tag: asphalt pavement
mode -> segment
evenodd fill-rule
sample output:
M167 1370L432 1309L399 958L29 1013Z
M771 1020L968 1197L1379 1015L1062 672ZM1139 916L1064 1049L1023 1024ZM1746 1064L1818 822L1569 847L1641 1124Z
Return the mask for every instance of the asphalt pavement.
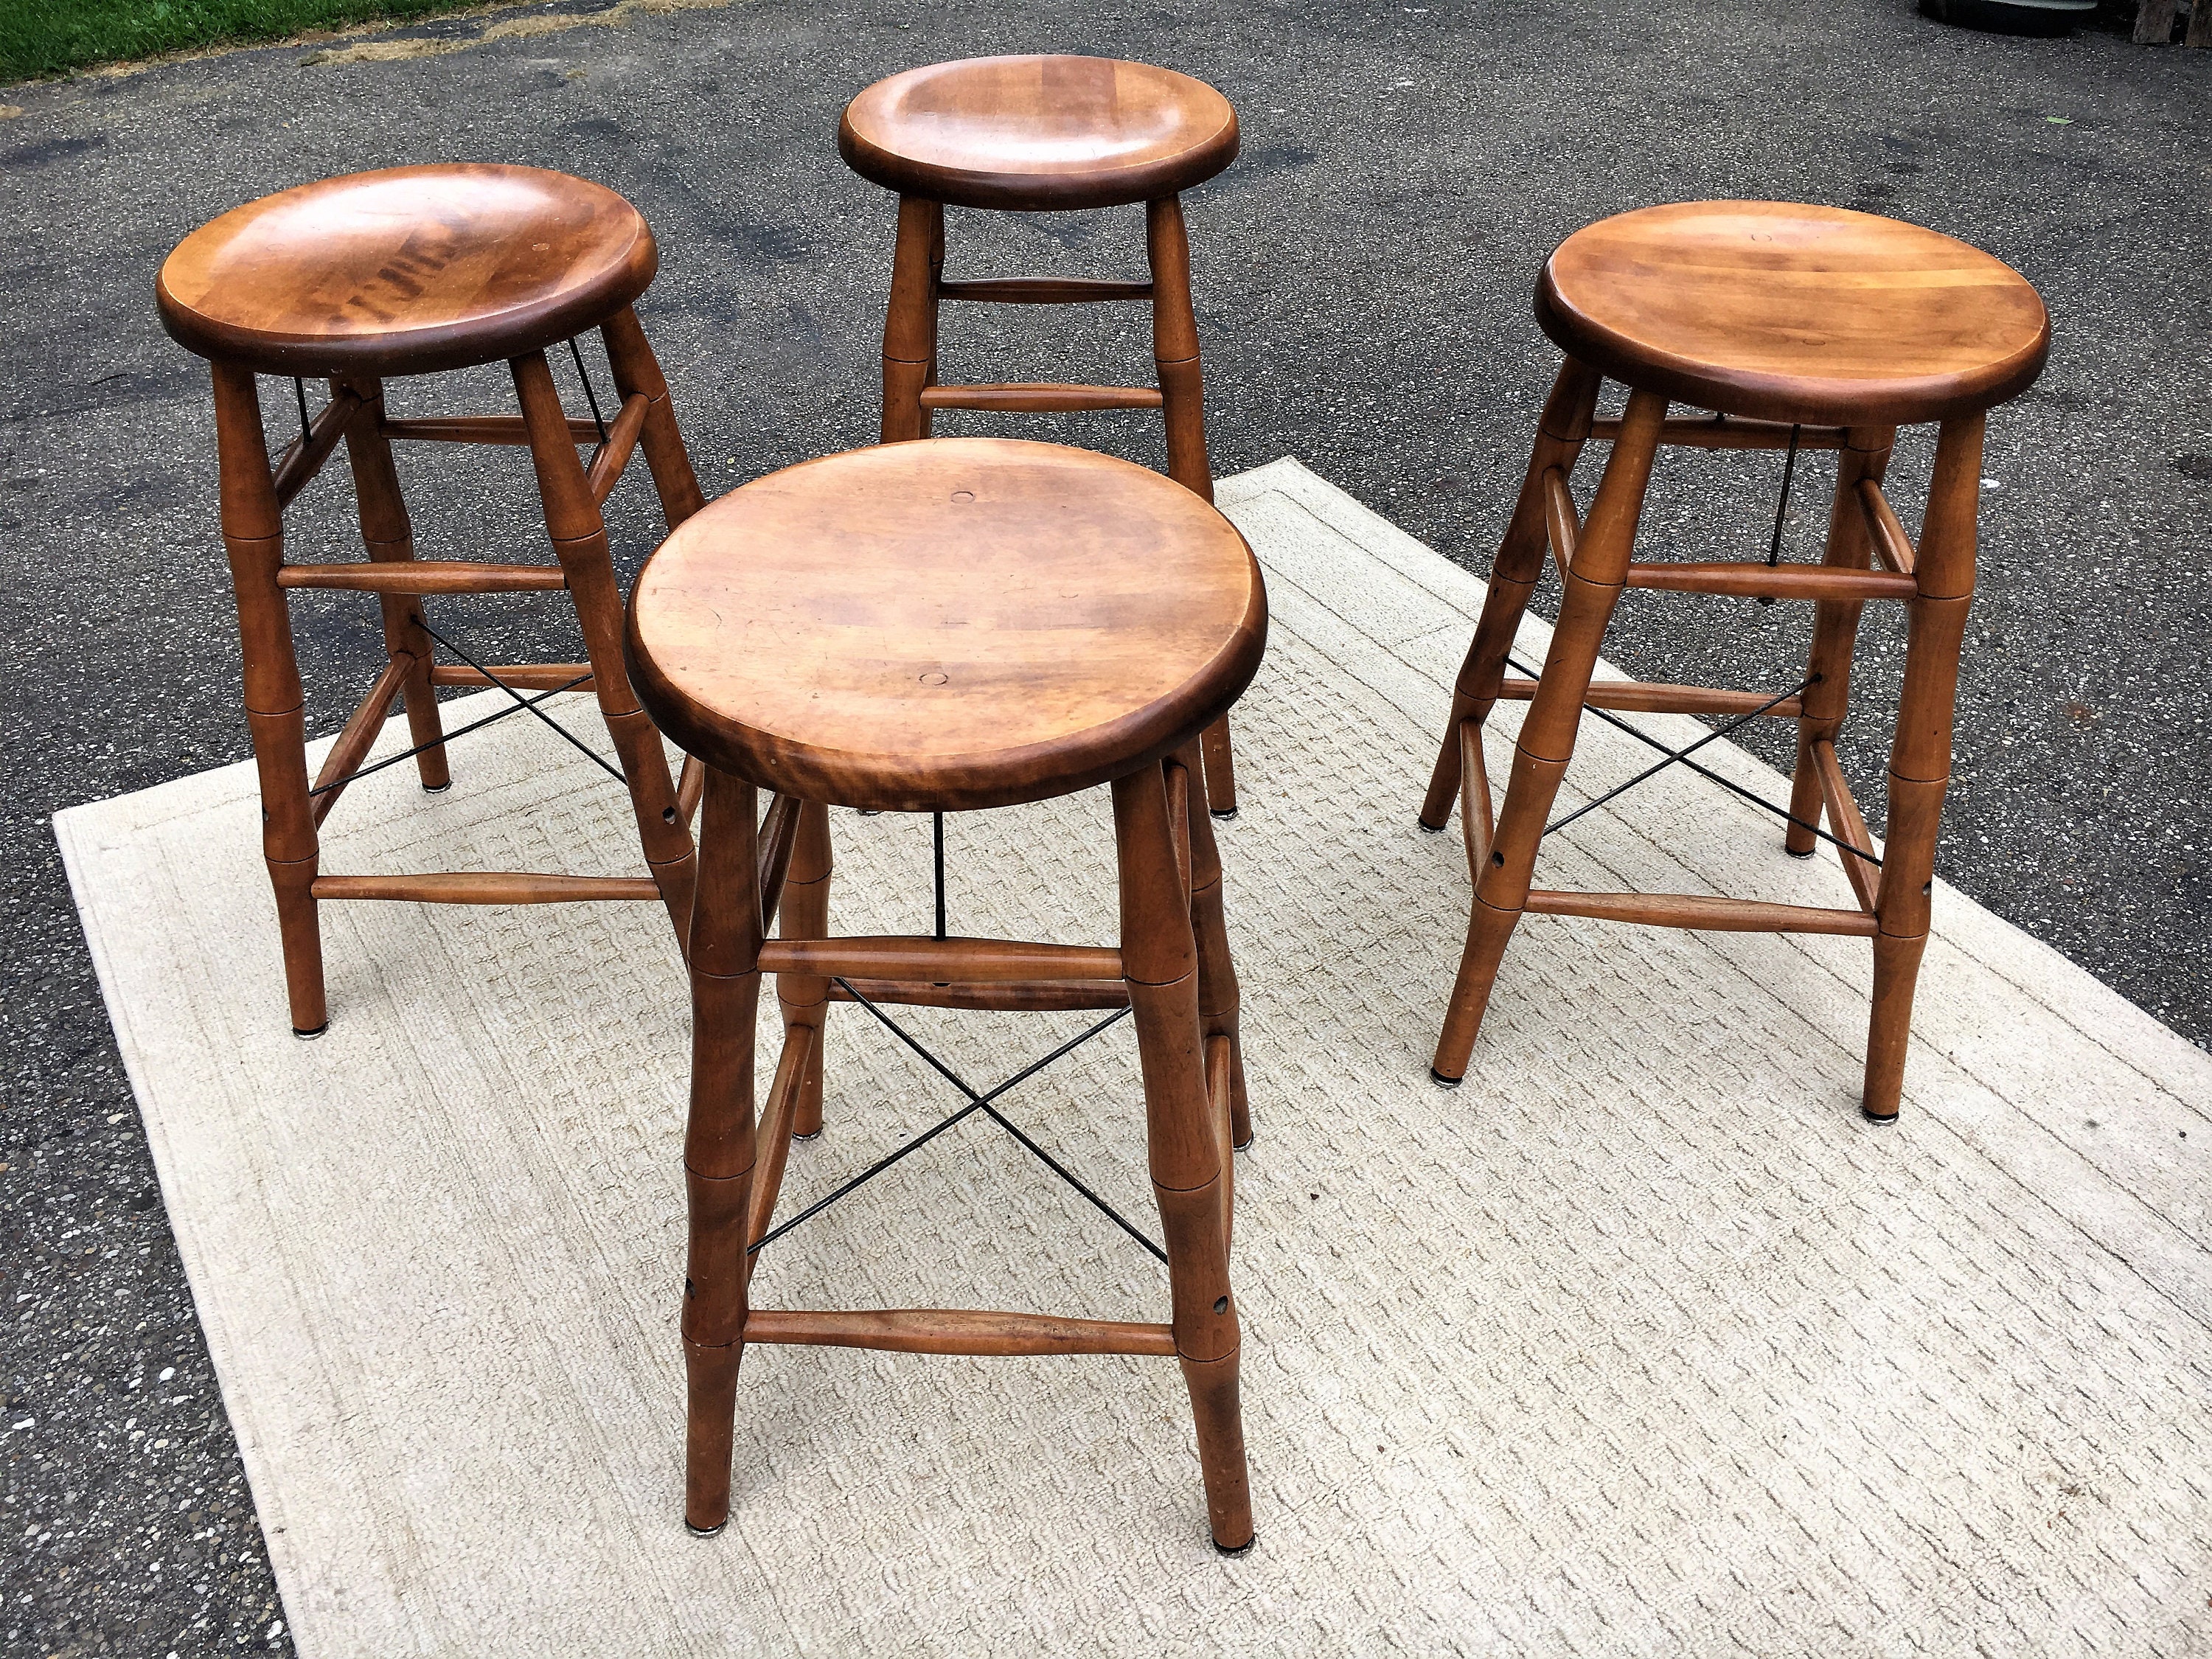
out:
M1119 0L711 5L547 5L7 90L0 127L0 544L4 629L5 1110L1 1114L0 1652L188 1656L289 1648L253 1511L48 824L54 811L246 757L204 368L161 333L151 284L167 248L204 219L274 188L365 167L453 158L522 161L585 173L625 192L655 225L664 270L641 307L708 491L870 438L893 204L839 163L832 137L843 100L875 77L918 63L998 52L1060 50L1152 59L1213 81L1240 109L1243 156L1189 198L1217 472L1292 454L1455 559L1486 569L1555 359L1530 318L1530 284L1547 251L1587 221L1657 200L1740 196L1826 202L1919 221L1991 250L2037 283L2055 318L2049 371L1990 424L1981 566L1939 869L1965 891L2071 957L2200 1043L2212 1042L2204 675L2212 563L2210 54L2136 47L2112 31L2038 40L1972 33L1919 18L1908 0L1663 0L1363 5L1305 0L1172 7ZM1650 595L1624 605L1608 654L1644 677L1790 685L1807 629L1790 609ZM946 378L1127 380L1148 369L1140 319L1103 308L951 315ZM1657 552L1761 555L1776 512L1778 458L1723 454L1667 460L1646 522ZM951 216L951 272L1129 272L1142 258L1140 214ZM402 458L425 556L462 556L537 532L515 456L442 453ZM374 671L374 607L331 596L299 605L312 729L334 728ZM1875 818L1903 632L1871 615L1846 761ZM511 599L456 602L441 614L498 659L574 653L556 608ZM1109 415L1022 423L959 416L939 430L1021 430L1160 460L1153 419ZM349 492L333 482L295 509L297 545L346 545ZM1784 549L1817 557L1828 462L1802 465ZM626 484L613 523L625 574L653 545L649 491ZM480 374L467 398L403 385L399 410L501 406L499 376ZM1930 445L1903 446L1892 492L1911 522Z

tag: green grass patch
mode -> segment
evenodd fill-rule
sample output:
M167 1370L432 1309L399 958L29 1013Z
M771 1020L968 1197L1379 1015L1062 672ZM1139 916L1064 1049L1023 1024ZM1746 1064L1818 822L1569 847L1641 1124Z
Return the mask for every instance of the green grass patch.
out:
M338 27L370 21L398 20L460 9L456 0L0 0L0 84L50 76L101 63L143 58L167 52L280 39L310 29Z

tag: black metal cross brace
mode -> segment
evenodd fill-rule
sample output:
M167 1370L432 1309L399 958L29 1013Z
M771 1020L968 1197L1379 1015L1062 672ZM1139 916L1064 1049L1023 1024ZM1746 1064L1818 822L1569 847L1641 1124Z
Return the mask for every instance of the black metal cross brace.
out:
M1131 1011L1126 1007L1117 1010L986 1092L981 1094L843 977L833 981L968 1099L968 1103L905 1143L812 1205L764 1235L748 1252L756 1252L836 1203L923 1146L979 1111L984 1114L1163 1264L1168 1260L1164 1249L1109 1205L998 1109L994 1103L1018 1085L1126 1018Z
M1656 764L1547 825L1543 833L1548 836L1677 763L1748 801L1828 842L1844 852L1880 867L1882 860L1856 847L1752 791L1689 758L1696 750L1736 731L1792 697L1801 696L1818 681L1815 676L1717 728L1680 750L1670 750L1663 742L1606 709L1587 706L1585 710L1662 753L1662 758ZM1539 672L1508 655L1508 665L1534 679Z

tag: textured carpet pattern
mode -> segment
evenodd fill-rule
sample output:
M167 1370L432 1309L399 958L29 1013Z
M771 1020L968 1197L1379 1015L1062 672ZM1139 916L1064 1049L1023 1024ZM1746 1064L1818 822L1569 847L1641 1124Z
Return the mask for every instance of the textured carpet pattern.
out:
M1237 1261L1258 1549L1232 1562L1210 1551L1185 1401L1172 1364L1133 1358L982 1361L770 1347L746 1358L730 1531L702 1544L679 1528L681 1129L688 1012L676 951L655 906L325 908L334 1026L314 1045L288 1036L249 769L232 767L63 815L57 823L303 1656L1170 1653L2194 1654L2212 1651L2212 1060L2044 948L1941 888L1902 1122L1870 1127L1855 1111L1868 953L1858 941L1668 933L1538 918L1518 935L1465 1088L1440 1093L1425 1071L1468 897L1459 836L1419 835L1413 817L1480 584L1288 461L1222 486L1269 572L1275 630L1237 728L1246 811L1222 836L1258 1139L1239 1163ZM963 1304L1164 1318L1165 1273L994 1127L973 1120L763 1255L762 1306ZM635 868L623 799L583 757L520 719L458 747L453 793L424 798L401 767L357 785L333 817L324 867ZM1698 780L1667 775L1547 844L1540 881L1848 902L1834 860L1788 860L1771 821ZM1109 817L1102 793L950 825L953 930L1111 941ZM828 1133L792 1152L786 1214L951 1108L956 1097L857 1009L831 1022ZM1124 1026L1008 1096L1016 1121L1149 1228L1133 1045ZM922 929L929 912L927 823L836 813L833 925L853 931ZM977 1087L999 1080L1084 1018L914 1012L908 1018ZM1569 793L1626 778L1648 751L1591 723ZM1783 781L1723 743L1714 765L1777 798Z

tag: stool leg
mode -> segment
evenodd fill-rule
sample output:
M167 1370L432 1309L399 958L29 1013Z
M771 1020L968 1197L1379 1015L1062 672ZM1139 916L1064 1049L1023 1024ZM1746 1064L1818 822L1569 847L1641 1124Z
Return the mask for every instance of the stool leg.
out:
M1862 605L1859 601L1819 601L1807 673L1811 684L1803 695L1790 808L1793 817L1808 823L1820 821L1824 799L1813 749L1817 743L1834 744L1848 710L1849 689ZM1824 562L1828 566L1866 570L1872 562L1872 545L1856 492L1861 481L1881 482L1894 441L1894 428L1863 428L1847 430L1840 456ZM1809 857L1818 843L1811 830L1792 823L1785 831L1785 849L1795 857Z
M1212 1537L1218 1548L1237 1553L1254 1539L1238 1389L1239 1333L1228 1279L1228 1179L1206 1086L1199 1006L1198 955L1170 823L1164 769L1153 763L1112 785L1120 879L1121 939L1127 984L1136 1023L1146 1097L1151 1174L1167 1241L1176 1346L1193 1407Z
M1226 933L1220 857L1205 800L1201 757L1194 745L1187 745L1172 758L1191 781L1186 793L1191 878L1189 902L1197 956L1201 1034L1209 1046L1217 1036L1227 1039L1229 1061L1231 1144L1237 1151L1249 1146L1253 1135L1239 1031L1241 994Z
M1595 370L1570 357L1563 362L1545 406L1528 471L1498 555L1480 620L1456 682L1450 714L1419 821L1425 830L1440 832L1448 823L1462 783L1461 726L1470 720L1480 726L1493 707L1518 627L1544 566L1548 548L1543 477L1553 467L1569 477L1587 440L1601 378Z
M672 531L704 506L704 499L680 435L666 382L632 308L626 307L602 325L601 333L617 392L623 398L642 393L649 402L638 442L654 483L667 527Z
M929 417L920 404L920 394L933 377L937 337L937 279L943 256L943 204L914 196L901 198L890 294L886 313L882 360L884 391L880 441L886 443L915 440L929 435Z
M1918 595L1912 600L1903 690L1889 769L1889 818L1877 898L1873 992L1863 1103L1865 1115L1878 1121L1893 1120L1899 1109L1914 990L1929 928L1935 850L1950 768L1955 693L1974 579L1984 417L1979 412L1948 420L1942 426L1916 562Z
M304 698L285 594L275 580L283 560L283 530L262 424L255 377L243 368L216 362L212 372L218 446L222 527L236 594L244 669L244 698L260 787L264 857L275 894L293 1030L301 1036L319 1036L328 1023L318 908L312 890L319 860L305 750Z
M352 383L352 389L364 400L347 429L345 442L356 492L360 525L367 553L374 562L410 561L416 557L410 523L399 486L390 441L380 427L385 416L384 388L380 380L363 379ZM434 647L425 629L420 596L380 595L386 649L390 660L410 659L402 692L413 746L432 744L416 757L422 787L434 793L449 787L452 781L440 714L430 678Z
M817 803L801 805L779 913L779 933L783 939L828 938L828 910L832 861L827 807ZM826 1014L829 981L825 976L783 974L777 976L777 995L783 1016L787 1046L798 1038L801 1027L811 1028L818 1035ZM811 1059L799 1082L791 1130L795 1139L811 1139L823 1129L823 1052L817 1040L811 1046Z
M689 928L693 1017L691 1088L684 1151L690 1239L681 1322L689 1394L684 1519L690 1530L706 1535L720 1530L728 1516L736 1386L743 1352L750 1261L746 1248L746 1221L755 1159L755 1048L763 927L757 866L757 795L753 786L708 768L701 822L702 862Z
M543 352L533 353L511 362L550 536L580 620L599 705L631 796L644 854L682 941L690 921L695 871L693 845L678 806L662 738L638 703L627 677L622 640L623 603L616 584L604 521L594 500Z
M939 380L939 360L941 314L941 289L945 240L943 210L940 204L932 225L928 257L927 364L925 385L936 386ZM924 408L921 412L921 436L927 438L933 434L933 411Z
M1191 294L1188 235L1179 198L1170 196L1146 204L1147 257L1153 289L1153 331L1156 373L1162 394L1170 475L1211 503L1213 487L1206 432L1200 349ZM1203 752L1206 793L1214 816L1233 819L1238 811L1229 718L1225 714L1203 734Z
M1632 393L1564 586L1559 617L1530 708L1516 742L1516 756L1488 861L1477 878L1466 945L1431 1070L1439 1081L1455 1084L1463 1076L1504 949L1525 904L1539 843L1573 748L1585 698L1612 611L1621 592L1666 409L1665 398L1642 390Z

